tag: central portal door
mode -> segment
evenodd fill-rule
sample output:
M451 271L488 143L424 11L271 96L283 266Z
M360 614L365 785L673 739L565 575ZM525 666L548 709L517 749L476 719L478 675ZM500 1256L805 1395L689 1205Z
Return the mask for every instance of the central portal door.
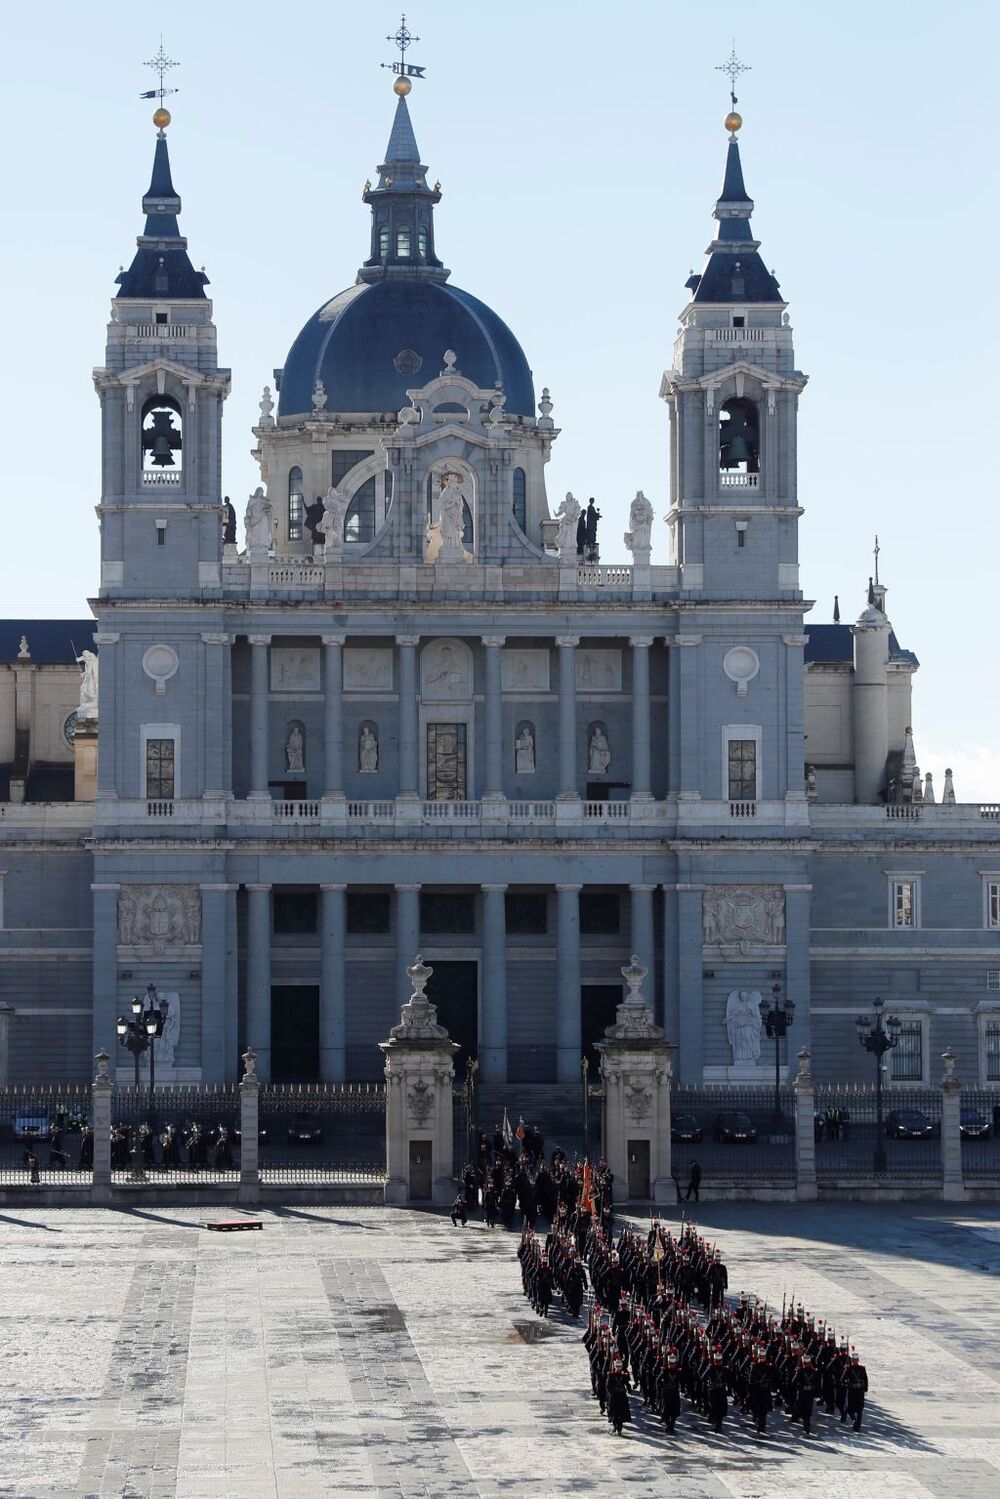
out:
M271 1075L274 1082L311 1082L319 1080L320 1066L319 1021L319 987L309 985L276 985L271 988Z
M478 1056L478 963L474 961L445 961L431 960L432 976L427 987L428 999L437 1006L438 1023L446 1027L452 1040L462 1047L454 1059L456 1083L464 1082L466 1059Z

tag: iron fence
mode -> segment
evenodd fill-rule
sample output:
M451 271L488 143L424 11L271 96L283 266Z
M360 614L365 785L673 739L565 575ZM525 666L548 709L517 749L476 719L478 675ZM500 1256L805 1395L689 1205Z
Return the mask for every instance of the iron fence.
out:
M0 1184L90 1184L92 1178L93 1142L90 1087L75 1085L41 1085L0 1088Z
M259 1091L259 1162L261 1183L291 1185L343 1181L380 1181L385 1179L385 1122L386 1088L384 1082L338 1084L264 1085Z
M821 1181L842 1178L915 1178L940 1179L942 1174L941 1143L941 1095L939 1089L885 1086L882 1091L882 1125L878 1124L876 1091L874 1087L817 1085L814 1096L814 1130L817 1179Z
M997 1183L1000 1179L1000 1087L987 1088L963 1088L961 1096L961 1153L963 1177L981 1185L987 1182Z
M240 1157L240 1094L237 1085L164 1086L157 1089L117 1087L112 1095L111 1154L112 1183L119 1185L136 1180L157 1183L235 1185L238 1180Z
M776 1107L773 1088L726 1085L714 1086L675 1086L671 1092L671 1126L673 1171L682 1181L686 1179L692 1161L698 1161L707 1186L715 1179L786 1184L794 1180L796 1173L794 1094L790 1088L780 1088Z

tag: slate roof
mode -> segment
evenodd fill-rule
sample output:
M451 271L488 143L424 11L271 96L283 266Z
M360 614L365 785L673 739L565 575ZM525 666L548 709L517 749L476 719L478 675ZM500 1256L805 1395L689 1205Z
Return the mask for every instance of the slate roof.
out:
M11 663L18 659L19 646L22 635L27 637L31 662L38 664L73 664L76 656L85 648L93 649L93 637L98 627L96 620L90 618L85 620L48 620L42 619L0 620L0 663Z

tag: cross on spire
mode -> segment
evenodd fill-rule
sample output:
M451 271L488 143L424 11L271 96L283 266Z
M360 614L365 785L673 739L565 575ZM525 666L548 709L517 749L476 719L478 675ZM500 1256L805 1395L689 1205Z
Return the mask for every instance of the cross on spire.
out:
M159 84L156 89L144 92L139 96L144 99L153 98L158 98L161 106L165 97L179 90L165 87L164 80L168 72L178 64L165 53L161 35L159 48L157 54L143 65L150 68L158 74Z
M749 65L743 64L738 58L735 51L735 42L733 42L730 56L722 65L718 65L715 70L723 72L729 77L731 102L734 111L738 101L735 92L735 83L741 74L752 69Z
M405 57L406 51L415 42L419 42L420 38L410 33L407 27L405 13L402 14L399 28L395 34L390 34L385 38L399 50L399 60L390 64L382 63L381 67L390 69L399 77L413 77L422 78L425 71L423 67L408 64Z
M879 543L878 535L876 534L873 554L875 567L874 576L875 584L879 583L878 561L881 549Z

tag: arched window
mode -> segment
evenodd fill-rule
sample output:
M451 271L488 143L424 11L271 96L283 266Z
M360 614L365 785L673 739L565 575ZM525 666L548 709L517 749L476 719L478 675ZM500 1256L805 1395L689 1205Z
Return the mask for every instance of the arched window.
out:
M346 515L344 529L344 540L348 542L365 543L373 541L375 532L375 476L366 481L355 493Z
M398 258L409 258L411 255L411 232L409 227L402 227L397 230L396 243L396 253Z
M734 398L724 403L720 413L719 463L720 472L734 471L746 475L756 475L759 471L759 422L756 404L748 398Z
M425 226L418 227L417 242L418 257L422 259L426 259L428 254L428 232Z
M390 231L387 224L382 224L379 229L379 254L380 258L384 259L388 256L390 248Z
M142 479L144 485L171 485L180 483L182 474L183 420L180 404L172 396L152 396L143 404L141 417Z
M290 469L288 479L288 500L287 529L289 542L303 540L305 514L302 469L296 465Z
M526 500L526 478L524 470L520 468L516 468L513 473L513 515L516 523L523 533L527 531Z

